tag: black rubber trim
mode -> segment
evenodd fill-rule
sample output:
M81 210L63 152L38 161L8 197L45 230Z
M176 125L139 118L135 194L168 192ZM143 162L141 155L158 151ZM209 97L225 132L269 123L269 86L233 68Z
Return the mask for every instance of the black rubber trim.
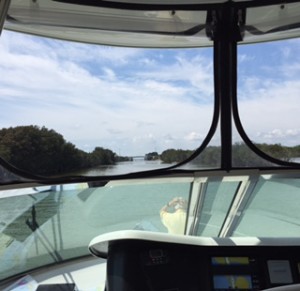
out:
M277 5L281 5L299 2L298 0L254 0L237 2L231 1L226 1L218 3L190 4L144 4L128 2L127 3L115 1L91 0L51 0L54 2L58 2L68 4L97 7L102 8L106 8L127 10L148 11L174 11L178 10L183 11L203 11L212 9L216 9L221 6L225 4L230 4L230 6L237 8L244 8L259 7Z
M102 8L107 8L123 10L149 11L174 11L178 10L183 11L206 11L210 9L215 8L223 4L224 3L200 4L143 4L127 2L127 3L115 1L90 0L89 0L51 0L54 2L58 2L68 4L97 7Z
M40 180L45 179L45 177L33 174L26 171L24 171L12 165L0 157L0 165L4 168L10 172L14 175L18 176L19 180L13 182L27 182L33 180Z

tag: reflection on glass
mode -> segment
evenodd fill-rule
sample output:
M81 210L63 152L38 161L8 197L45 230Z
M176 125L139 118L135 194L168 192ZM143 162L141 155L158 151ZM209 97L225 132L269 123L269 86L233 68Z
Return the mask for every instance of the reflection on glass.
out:
M187 214L188 204L187 200L182 197L175 197L165 205L161 208L160 213L161 220L164 225L168 230L169 233L174 234L179 234L183 235L185 232L187 218Z
M86 183L54 186L41 188L29 188L7 191L0 191L0 280L18 273L41 266L89 254L88 245L93 238L104 233L120 230L135 230L161 232L167 232L167 229L162 222L160 216L160 208L175 197L181 197L188 203L191 184L185 180L176 179L176 181L167 179L163 181L150 184L146 182L116 184L112 182L102 187L90 186Z
M229 207L236 192L239 182L223 182L213 181L208 183L207 189L205 195L203 207L201 211L199 222L198 226L197 235L206 236L210 236L214 237L218 236L218 235L228 211Z
M299 203L295 202L299 200L300 180L296 178L271 178L266 176L260 178L242 214L238 225L233 234L235 236L260 236L264 237L268 236L272 237L285 236L289 236L293 237L298 236L300 230L299 226L300 216L300 212Z

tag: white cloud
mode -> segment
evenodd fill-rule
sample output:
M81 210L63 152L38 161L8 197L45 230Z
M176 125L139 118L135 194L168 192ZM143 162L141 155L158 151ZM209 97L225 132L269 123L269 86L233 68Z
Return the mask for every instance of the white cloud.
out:
M282 51L282 53L285 58L289 58L291 55L291 48L289 47L283 47L281 51Z
M162 82L178 82L185 83L185 91L189 97L198 100L207 101L211 102L213 93L213 69L212 60L206 57L201 56L196 51L195 54L191 59L184 55L181 55L177 57L175 62L172 64L161 62L153 69L148 71L144 71L138 74L143 77L161 81Z
M286 131L284 131L280 129L274 129L268 132L263 133L259 133L258 136L262 136L264 138L268 139L281 138L286 136Z
M263 85L263 80L261 80L261 84L253 89L249 98L244 98L240 103L240 114L243 125L250 138L256 142L279 143L286 145L295 145L300 144L300 136L299 132L300 128L300 104L299 100L300 82L296 81L267 82L267 86ZM249 91L246 95L250 93Z
M241 63L250 62L255 60L255 57L252 55L245 54L241 53L240 55L239 53L238 59L239 63Z
M274 141L277 141L277 143L281 143L286 145L288 140L291 145L299 143L300 137L300 129L284 129L286 130L280 129L274 129L268 132L258 132L257 137L257 138L269 143L274 143Z
M203 139L203 135L196 132L190 132L185 138L190 141L196 141L201 142Z
M112 69L108 68L103 68L104 73L107 79L111 81L117 80L116 79L116 75L114 71Z

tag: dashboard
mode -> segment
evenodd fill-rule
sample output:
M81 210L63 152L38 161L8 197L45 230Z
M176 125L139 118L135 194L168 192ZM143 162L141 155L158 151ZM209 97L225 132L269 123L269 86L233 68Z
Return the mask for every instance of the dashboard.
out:
M94 255L107 258L107 268L106 291L201 291L224 291L231 290L256 291L281 286L289 286L300 282L300 246L286 243L282 245L275 245L275 240L268 243L263 242L257 243L243 241L238 244L227 239L216 241L212 239L194 238L183 238L166 236L141 233L139 234L132 233L127 236L116 237L109 241L99 239L91 242L90 249ZM102 250L104 245L107 250Z

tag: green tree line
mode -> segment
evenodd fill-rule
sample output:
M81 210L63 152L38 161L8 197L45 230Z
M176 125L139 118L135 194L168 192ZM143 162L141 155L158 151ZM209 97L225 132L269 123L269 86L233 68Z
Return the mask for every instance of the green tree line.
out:
M242 143L235 143L232 147L232 165L237 167L241 167L270 166L271 163L263 159L250 150L246 144ZM300 145L292 147L283 146L280 144L255 144L259 149L271 157L285 161L292 161L292 159L296 157L300 157ZM198 157L193 160L193 163L207 167L219 167L221 159L221 146L208 146ZM171 149L167 149L160 154L156 158L166 163L177 163L185 160L193 154L194 150Z
M28 126L20 126L0 129L0 154L1 158L16 167L25 171L41 175L55 175L65 173L70 173L94 167L105 165L111 165L117 162L132 160L128 157L121 157L109 149L101 147L96 147L92 152L88 153L79 149L73 144L66 141L62 135L51 129L32 125ZM238 167L245 166L249 167L254 166L270 166L269 162L264 160L251 151L244 143L237 143L233 145L232 156L232 165ZM259 149L271 156L286 161L290 161L296 157L300 157L300 145L293 147L289 147L278 144L255 144ZM154 160L159 159L166 163L177 163L185 160L193 154L194 150L172 149L168 149L159 154L156 152L152 152L145 155L145 160ZM221 150L220 146L209 146L192 162L205 167L219 167L221 158Z
M31 126L20 126L0 129L0 155L2 159L16 167L25 171L41 175L54 175L64 173L69 173L75 171L100 165L110 165L115 163L120 160L126 160L126 157L118 157L113 151L100 147L96 147L90 154L77 148L71 143L66 141L62 135L51 129L51 131L45 127Z

